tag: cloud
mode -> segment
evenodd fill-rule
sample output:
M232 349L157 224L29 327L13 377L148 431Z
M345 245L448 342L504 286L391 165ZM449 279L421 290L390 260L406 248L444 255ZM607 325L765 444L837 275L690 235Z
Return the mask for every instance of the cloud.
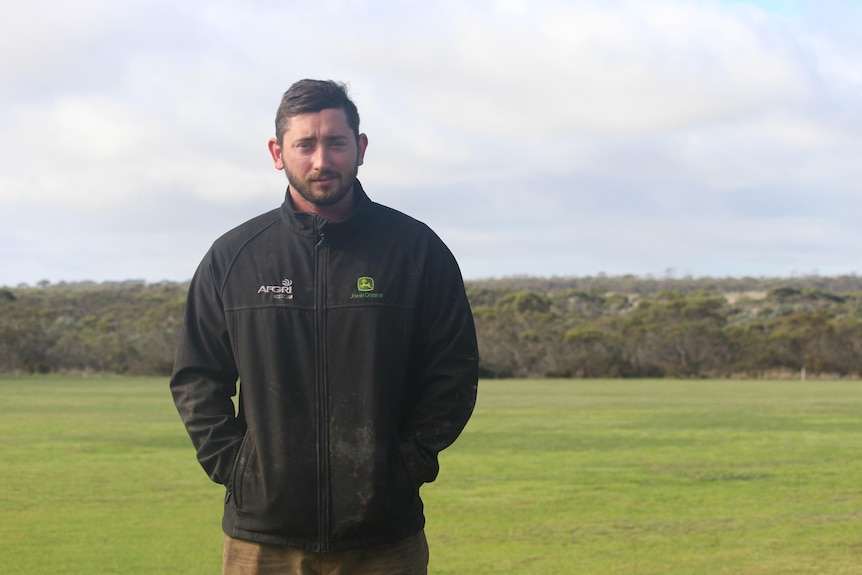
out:
M376 69L386 62L388 76L396 87L401 87L411 114L458 131L485 137L502 137L517 134L528 137L554 137L579 131L628 134L660 131L731 118L767 106L778 98L789 103L806 99L805 76L792 55L792 48L764 16L753 12L735 12L710 4L659 1L618 3L552 2L532 6L525 12L490 11L480 4L466 3L448 12L453 26L434 31L436 42L421 34L410 36L394 55L384 37L354 56L360 70L367 61Z
M645 3L545 3L516 11L490 11L471 3L450 10L453 26L436 31L434 43L420 33L405 40L395 56L382 39L352 57L361 74L372 74L389 89L372 115L396 152L365 169L386 183L402 182L416 174L439 183L495 178L502 181L530 174L574 173L608 168L621 145L653 136L662 139L663 153L693 170L724 156L743 172L739 179L756 181L758 171L780 174L771 158L756 153L758 165L745 166L750 155L733 149L740 143L756 141L761 150L778 150L777 161L790 150L809 155L841 146L850 131L823 115L834 88L834 78L821 68L806 39L761 10L708 3L661 1ZM707 134L723 136L711 146L678 147L679 142L702 140ZM714 184L720 187L727 176L718 176ZM699 148L709 155L695 157Z
M54 126L67 129L77 145L64 149L70 165L113 161L124 149L129 156L154 158L158 163L149 170L178 182L173 163L202 171L225 171L212 179L234 181L255 174L248 145L236 146L237 138L267 134L251 127L270 124L269 114L244 112L250 102L264 104L254 91L270 90L270 83L255 80L244 66L265 74L278 66L262 66L276 47L273 63L279 63L295 50L305 59L304 46L318 47L317 21L345 10L332 28L339 42L323 43L318 59L326 68L336 61L353 72L363 115L373 122L372 147L389 152L378 166L366 168L387 184L414 177L440 182L492 177L506 178L544 171L576 170L601 160L594 150L604 136L623 138L734 123L744 131L744 121L777 106L794 114L811 99L811 87L790 39L762 13L714 4L658 0L654 2L550 2L541 4L445 2L433 11L410 2L402 3L398 29L375 35L368 2L324 3L322 19L289 6L265 18L261 3L228 12L225 4L208 5L198 20L179 14L192 35L210 39L192 51L158 24L173 15L163 5L150 12L143 3L120 21L119 29L131 28L131 18L169 40L167 49L120 44L127 62L106 92L74 94L21 113L10 129L10 138L27 145L26 130L38 135ZM226 186L206 184L197 192L222 201L232 197ZM57 186L47 183L38 193L18 192L32 198L57 197ZM91 2L89 15L103 15L106 5ZM252 52L250 38L272 39ZM100 37L107 34L94 24L81 28ZM284 22L307 22L285 33ZM112 196L92 190L94 202ZM118 146L124 132L135 135ZM272 109L280 89L267 102ZM375 101L366 107L366 90ZM77 35L64 38L75 46ZM194 152L205 146L211 154Z

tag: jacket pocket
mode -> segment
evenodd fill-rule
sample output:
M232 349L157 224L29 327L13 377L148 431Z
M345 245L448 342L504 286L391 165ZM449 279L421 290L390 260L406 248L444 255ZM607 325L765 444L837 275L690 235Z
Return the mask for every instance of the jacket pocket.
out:
M398 468L397 472L403 479L404 483L412 489L416 491L422 486L423 482L417 478L415 473L411 472L411 467L409 461L409 456L414 448L412 444L404 440L399 435L396 445Z
M239 448L232 473L231 484L229 490L233 495L234 504L237 509L242 509L243 493L242 485L253 451L253 438L250 432L246 430L246 433Z
M411 482L417 489L423 485L434 481L437 475L439 468L435 455L429 455L417 444L408 440L402 440L399 446L404 466Z

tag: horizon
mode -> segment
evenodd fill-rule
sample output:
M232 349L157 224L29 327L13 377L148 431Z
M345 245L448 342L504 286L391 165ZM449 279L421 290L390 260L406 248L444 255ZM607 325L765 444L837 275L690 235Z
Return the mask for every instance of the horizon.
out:
M601 272L595 275L575 276L542 276L522 274L494 277L464 279L465 284L489 283L510 281L515 282L545 281L550 282L593 281L609 281L632 280L642 282L678 282L727 281L746 281L761 282L835 280L861 278L855 273L833 275L799 274L784 276L689 276L666 275L606 274ZM21 282L15 285L0 284L0 289L40 289L48 287L67 287L79 285L88 286L142 285L146 286L169 285L184 285L189 283L191 279L179 280L166 279L151 281L141 278L129 278L120 280L113 279L97 280L61 280L53 281L44 279L32 284Z

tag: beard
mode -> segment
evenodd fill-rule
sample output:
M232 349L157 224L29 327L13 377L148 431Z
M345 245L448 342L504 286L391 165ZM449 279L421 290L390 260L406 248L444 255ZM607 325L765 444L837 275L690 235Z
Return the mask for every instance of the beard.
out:
M323 207L335 205L347 196L352 189L358 172L358 165L354 166L350 172L344 173L332 170L325 170L318 172L312 172L304 181L298 178L286 168L286 163L283 159L286 174L290 188L297 192L301 197L313 205ZM328 180L323 182L320 180Z

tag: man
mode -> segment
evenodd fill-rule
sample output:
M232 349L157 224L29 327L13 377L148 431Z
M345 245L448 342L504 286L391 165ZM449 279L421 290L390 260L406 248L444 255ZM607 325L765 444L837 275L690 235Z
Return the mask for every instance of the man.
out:
M472 413L476 398L478 357L474 326L458 265L441 240L423 224L370 200L356 177L369 140L359 130L359 116L343 85L329 81L299 80L284 94L276 116L276 137L268 142L275 168L286 171L289 186L282 207L248 221L216 240L191 280L181 336L170 385L176 405L196 449L199 462L213 480L226 486L223 521L225 574L337 573L342 575L426 573L428 557L419 487L437 477L437 454L457 438ZM239 380L239 407L233 407Z

